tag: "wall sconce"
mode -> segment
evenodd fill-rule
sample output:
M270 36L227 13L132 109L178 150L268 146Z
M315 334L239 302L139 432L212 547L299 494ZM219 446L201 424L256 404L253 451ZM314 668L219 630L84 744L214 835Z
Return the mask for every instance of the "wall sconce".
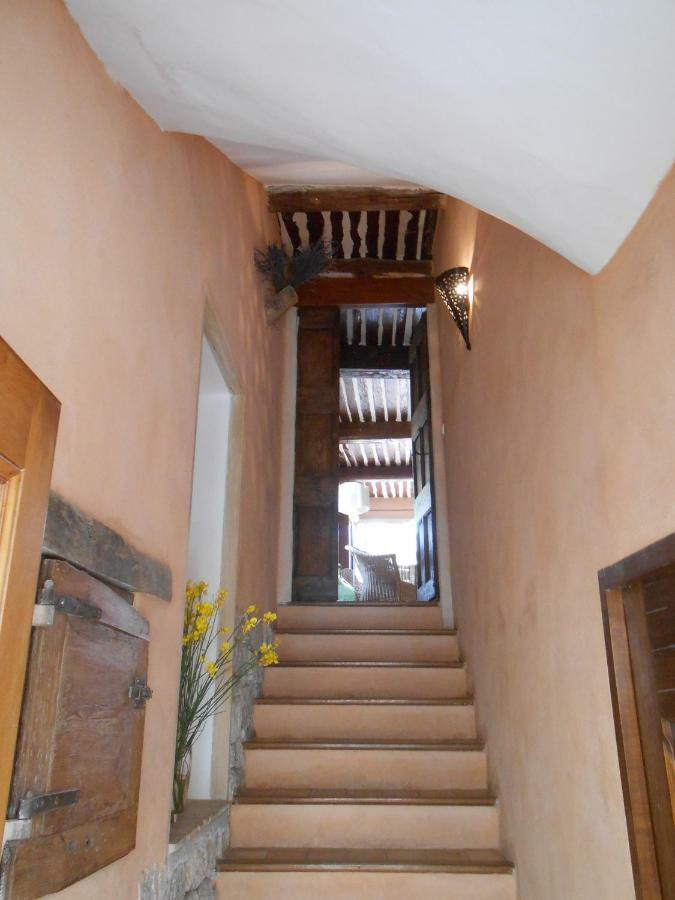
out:
M471 350L469 335L470 288L469 279L469 269L465 267L454 267L443 272L435 279L435 284L446 306L450 312L458 328L464 339L467 349Z

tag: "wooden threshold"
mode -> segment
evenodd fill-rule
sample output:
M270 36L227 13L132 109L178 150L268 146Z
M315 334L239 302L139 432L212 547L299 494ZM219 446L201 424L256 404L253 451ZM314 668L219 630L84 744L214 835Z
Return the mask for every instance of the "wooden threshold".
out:
M387 706L472 706L474 701L471 695L466 696L443 698L322 698L300 697L260 697L255 700L256 704L271 705L357 705L376 706L380 705Z
M353 661L299 660L297 661L280 661L274 668L311 668L315 667L328 668L385 668L390 669L394 668L437 669L464 669L464 660L453 661L374 661L361 660Z
M303 607L313 608L320 607L337 607L350 609L361 608L385 608L389 607L418 609L425 608L439 608L439 601L415 601L408 603L393 601L371 602L347 601L327 601L323 600L319 601L298 600L287 604L280 604L280 609L288 608Z
M276 629L276 634L303 635L326 635L330 636L341 635L347 635L400 636L426 636L430 635L439 636L457 636L457 629L402 629L358 628L315 628L290 627Z
M324 871L328 872L345 871L398 872L417 873L498 874L511 875L514 867L498 850L405 850L309 848L231 848L224 852L217 865L218 871Z
M275 788L271 789L244 789L233 798L235 803L245 805L280 804L303 805L317 804L394 805L465 806L495 806L497 801L496 796L488 790L418 790L336 789Z
M242 744L247 749L288 750L392 750L402 751L459 751L482 752L485 748L484 742L478 739L443 739L420 741L403 741L397 740L385 741L378 739L287 740L283 739L260 739L254 738Z

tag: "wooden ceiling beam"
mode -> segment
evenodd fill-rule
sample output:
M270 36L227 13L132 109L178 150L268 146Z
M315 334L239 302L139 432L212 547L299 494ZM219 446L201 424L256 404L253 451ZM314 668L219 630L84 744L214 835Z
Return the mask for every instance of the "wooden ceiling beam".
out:
M332 263L330 271L349 274L359 277L390 275L432 275L432 260L395 260L368 258L348 259L341 259L335 258Z
M431 276L409 277L391 277L347 278L326 276L314 279L298 287L299 307L365 307L369 306L404 307L423 307L435 303L435 293L434 280Z
M403 480L412 479L413 475L412 470L412 466L398 465L384 466L385 465L373 466L355 466L349 467L341 466L339 470L340 482L353 481L376 481Z
M375 422L341 422L339 428L339 440L344 441L398 440L411 438L411 422L385 421Z
M409 377L409 348L404 346L394 346L342 345L340 351L340 370L354 370L342 374L352 377Z
M441 204L443 195L437 192L423 190L366 188L309 188L295 189L286 188L270 189L268 193L268 207L271 212L291 213L298 212L329 211L353 211L438 209Z

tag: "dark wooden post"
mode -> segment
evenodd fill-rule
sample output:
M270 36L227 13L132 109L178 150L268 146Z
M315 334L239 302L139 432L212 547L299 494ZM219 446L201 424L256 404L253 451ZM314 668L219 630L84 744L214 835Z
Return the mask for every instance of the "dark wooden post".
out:
M294 507L294 550L293 601L336 601L338 558L337 510L339 473L339 310L335 308L303 308L299 312Z

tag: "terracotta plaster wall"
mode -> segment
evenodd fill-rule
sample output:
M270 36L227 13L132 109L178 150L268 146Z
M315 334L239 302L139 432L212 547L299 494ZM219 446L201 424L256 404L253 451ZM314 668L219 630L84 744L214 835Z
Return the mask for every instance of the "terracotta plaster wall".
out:
M481 731L487 737L492 781L501 796L503 845L516 861L522 900L620 900L634 896L610 699L597 582L597 570L675 529L673 462L675 455L675 261L675 178L670 177L614 260L594 279L516 230L461 203L449 200L434 249L437 268L467 264L475 277L471 353L467 352L449 315L440 316L453 593L460 635L474 683Z
M280 430L278 398L283 387L282 340L264 323L258 279L252 265L252 249L275 235L261 187L202 139L162 133L128 95L111 81L58 0L4 0L0 10L0 333L63 403L52 486L68 500L115 529L138 548L171 565L175 596L170 604L145 596L138 601L152 628L149 681L155 692L147 711L137 850L63 893L69 898L136 897L141 871L164 861L168 833L170 785L198 379L204 303L207 296L220 323L224 345L244 396L243 453L243 495L240 512L239 601L275 605L277 526L272 511L278 504L277 443Z

